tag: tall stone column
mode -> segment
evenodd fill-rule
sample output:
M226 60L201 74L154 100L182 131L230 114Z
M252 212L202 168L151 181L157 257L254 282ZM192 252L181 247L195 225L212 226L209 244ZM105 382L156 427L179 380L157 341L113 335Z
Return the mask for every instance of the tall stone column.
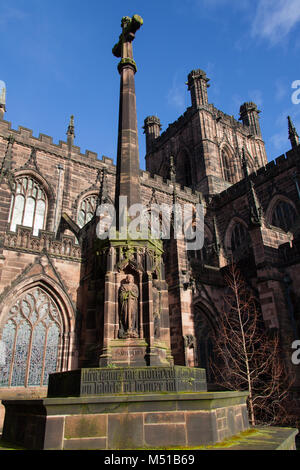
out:
M99 362L100 368L111 365L120 366L167 366L173 363L170 351L170 339L168 293L162 261L162 241L130 236L119 221L119 213L122 212L120 198L127 197L127 209L133 205L141 203L139 152L138 141L135 86L135 75L137 68L133 57L132 42L143 21L137 14L131 18L125 16L122 20L122 33L117 44L113 47L113 54L121 59L118 65L120 76L120 92L117 165L115 200L116 220L116 238L96 241L97 253L102 265L106 266L104 289L103 323ZM127 225L129 218L125 217L121 220ZM123 199L122 206L126 206Z
M118 42L113 49L113 54L117 57L122 57L118 67L120 75L120 91L119 114L117 166L115 204L118 222L119 208L119 200L120 196L127 196L128 207L134 204L141 202L140 193L139 171L140 173L138 139L137 120L135 86L135 74L137 70L136 64L133 58L133 54L132 41L134 40L136 31L140 28L143 23L142 18L135 14L131 19L128 17L122 17L122 33Z

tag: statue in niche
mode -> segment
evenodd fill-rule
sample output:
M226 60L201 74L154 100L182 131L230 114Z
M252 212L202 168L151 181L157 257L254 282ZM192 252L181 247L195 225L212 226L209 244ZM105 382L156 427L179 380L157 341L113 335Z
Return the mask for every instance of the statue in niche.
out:
M120 313L120 325L119 338L137 338L138 336L137 326L138 318L138 303L139 291L138 287L134 282L134 275L127 275L125 280L122 284L119 291Z
M188 334L183 337L184 342L185 356L185 362L186 366L192 367L196 365L195 362L196 341L196 340L195 336L191 334Z
M161 317L161 294L159 286L159 284L155 279L153 282L152 296L153 294L153 309L154 331L154 338L157 339L160 337Z

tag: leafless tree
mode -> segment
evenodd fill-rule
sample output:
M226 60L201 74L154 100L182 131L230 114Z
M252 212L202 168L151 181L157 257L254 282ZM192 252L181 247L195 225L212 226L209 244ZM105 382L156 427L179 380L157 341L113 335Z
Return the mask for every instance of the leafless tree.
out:
M213 338L214 346L214 360L210 363L216 383L227 389L234 390L248 390L248 403L250 422L253 425L260 423L269 424L291 424L291 414L288 408L290 390L293 383L282 359L278 331L267 331L252 290L248 287L236 265L232 263L225 277L227 288L224 297L224 306Z

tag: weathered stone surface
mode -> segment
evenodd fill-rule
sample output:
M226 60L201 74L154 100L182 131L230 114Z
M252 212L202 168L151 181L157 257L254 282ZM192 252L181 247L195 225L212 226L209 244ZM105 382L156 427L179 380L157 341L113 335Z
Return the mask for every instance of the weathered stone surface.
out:
M84 369L62 373L52 374L49 379L48 397L77 396L90 396L114 394L178 392L198 392L207 390L206 381L205 370L201 369L173 366L175 367L115 368L106 368Z
M201 411L203 412L187 412L186 414L187 444L190 446L197 445L200 440L204 445L213 443L218 441L218 437L217 433L216 424L215 413L207 412Z
M143 430L143 417L142 413L138 414L116 414L109 416L108 427L108 448L120 449L133 448L131 449L144 447Z
M67 416L65 419L65 426L64 435L66 439L78 438L95 437L103 437L107 435L107 415L96 414L96 415L83 414L79 416Z
M107 448L107 438L88 438L84 439L65 439L63 442L63 449L66 450L102 450Z
M221 439L217 431L218 423L216 407L220 407L219 417L224 414L224 410L233 410L233 414L241 416L242 409L245 405L246 394L237 392L212 393L208 392L192 393L183 393L179 393L112 395L100 397L48 398L42 400L12 401L4 401L6 411L3 437L8 441L33 449L78 449L101 448L113 449L146 448L160 446L174 446L197 445L216 442ZM238 420L234 432L239 432L245 429ZM197 403L198 412L190 411L192 401ZM224 428L227 435L232 435L232 431L226 424ZM233 398L240 404L230 405ZM210 400L210 408L206 405Z
M164 446L171 447L182 446L186 446L186 428L185 424L169 424L165 424L145 425L145 443L146 447L159 447Z

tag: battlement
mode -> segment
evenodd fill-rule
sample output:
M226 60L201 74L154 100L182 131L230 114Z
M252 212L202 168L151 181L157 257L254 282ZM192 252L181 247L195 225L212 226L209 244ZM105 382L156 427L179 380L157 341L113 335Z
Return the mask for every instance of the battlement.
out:
M196 112L192 107L188 107L186 111L175 121L174 122L169 124L168 126L155 141L158 145L162 144L171 137L178 132L178 130L182 128L190 119L192 115L196 113Z
M0 123L0 135L5 138L13 137L17 143L28 147L32 147L45 152L65 159L68 155L68 143L60 140L58 144L55 144L52 137L42 133L40 133L38 137L33 136L33 131L22 126L19 126L17 130L11 128L11 123L7 121L1 120ZM81 151L81 147L72 145L71 159L78 160L91 164L96 162L100 162L112 168L115 166L111 158L104 156L100 159L97 153L87 149L84 155Z
M299 163L300 159L300 145L296 148L288 151L266 165L260 168L249 175L250 179L258 186L263 183L269 179L276 177L276 176ZM218 206L226 203L231 200L241 196L245 193L246 189L245 178L218 194L214 195L212 200L213 204Z
M187 199L189 201L193 203L199 202L199 198L202 194L200 192L192 190L190 187L182 186L178 183L174 184L171 180L163 178L162 176L154 174L154 175L147 171L141 170L140 173L141 181L141 185L148 186L150 187L172 195L174 191L174 185L175 187L175 191L179 198Z
M210 113L217 122L221 121L231 127L237 130L243 134L247 137L251 136L252 134L250 127L242 123L236 119L233 115L229 115L221 111L217 108L211 102L207 105L203 105L196 107L198 108L188 107L186 110L177 120L169 124L167 128L162 132L160 136L155 139L155 145L159 147L172 137L190 121L192 116L198 112L203 109Z
M209 111L210 110L214 117L217 121L221 121L226 124L237 129L241 132L248 136L249 135L251 134L250 128L239 121L232 115L229 115L220 110L214 106L211 102L208 106Z

